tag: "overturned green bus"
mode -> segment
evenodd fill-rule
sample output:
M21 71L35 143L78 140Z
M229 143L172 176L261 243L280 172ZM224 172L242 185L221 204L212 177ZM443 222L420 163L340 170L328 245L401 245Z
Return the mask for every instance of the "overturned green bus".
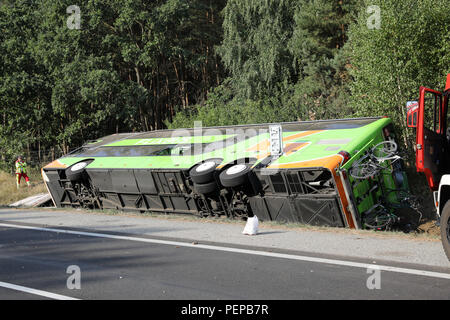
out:
M113 134L87 143L80 148L52 162L42 169L42 175L56 207L108 208L144 212L191 214L202 216L222 216L243 218L255 215L261 220L296 222L304 224L354 228L374 227L382 228L393 222L389 204L399 203L400 193L408 189L406 178L399 159L391 119L380 118L365 118L247 125L169 130L159 130L150 132Z

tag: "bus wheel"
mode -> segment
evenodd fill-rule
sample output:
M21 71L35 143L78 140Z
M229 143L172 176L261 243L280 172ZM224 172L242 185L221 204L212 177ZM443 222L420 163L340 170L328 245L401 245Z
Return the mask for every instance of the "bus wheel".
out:
M245 184L247 181L251 166L250 164L237 164L223 171L220 175L220 180L221 184L225 187L236 187Z
M217 186L216 181L213 180L213 181L202 184L200 184L194 183L194 188L197 193L204 194L209 194L217 190Z
M448 259L449 259L450 262L450 201L447 201L447 202L444 207L440 218L441 230L441 235L442 243L443 247Z
M83 161L75 164L71 166L65 170L66 177L71 181L78 181L82 180L85 172L85 168L88 164L88 162Z
M193 182L197 184L204 184L210 182L214 179L214 175L217 165L216 161L210 160L208 160L204 162L199 164L192 168L189 172L189 174Z

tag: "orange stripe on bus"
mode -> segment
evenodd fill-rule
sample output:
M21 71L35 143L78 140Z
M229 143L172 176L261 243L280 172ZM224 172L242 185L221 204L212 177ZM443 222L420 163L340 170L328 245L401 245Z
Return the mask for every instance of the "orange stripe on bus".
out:
M344 212L349 228L355 229L357 227L356 226L351 213L348 209L349 204L347 198L343 185L343 183L339 175L337 175L335 170L333 170L332 173L334 177L336 183L336 187L338 191L340 200L342 205L342 208Z
M45 166L44 168L66 168L68 167L57 160L54 161Z
M325 157L311 160L307 160L295 162L275 164L269 166L268 168L295 168L316 167L324 167L333 170L339 167L342 161L342 156L338 155L332 155Z

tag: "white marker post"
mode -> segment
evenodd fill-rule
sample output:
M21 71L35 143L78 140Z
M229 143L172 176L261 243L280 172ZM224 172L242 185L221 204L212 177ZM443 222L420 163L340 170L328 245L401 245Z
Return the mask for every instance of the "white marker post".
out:
M277 157L282 156L283 152L282 127L279 125L275 125L273 126L269 126L269 144L270 142L269 151L271 156Z

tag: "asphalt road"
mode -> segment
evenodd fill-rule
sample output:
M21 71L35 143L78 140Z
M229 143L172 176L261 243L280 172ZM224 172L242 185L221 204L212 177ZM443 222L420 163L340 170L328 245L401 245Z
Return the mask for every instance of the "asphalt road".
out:
M295 253L288 257L282 257L261 255L251 247L241 252L226 244L227 252L220 245L204 248L188 240L184 243L182 238L175 243L153 242L152 237L112 238L105 234L92 235L81 233L70 234L48 230L25 229L17 226L0 226L0 300L15 299L55 299L50 294L62 295L55 298L100 299L140 299L163 300L182 299L188 300L207 299L245 300L300 299L450 299L450 278L393 271L376 271L343 263L330 263L294 259ZM80 289L67 287L76 284L73 275L79 275ZM79 267L79 274L67 272L70 265ZM36 293L30 293L30 289L42 290Z

